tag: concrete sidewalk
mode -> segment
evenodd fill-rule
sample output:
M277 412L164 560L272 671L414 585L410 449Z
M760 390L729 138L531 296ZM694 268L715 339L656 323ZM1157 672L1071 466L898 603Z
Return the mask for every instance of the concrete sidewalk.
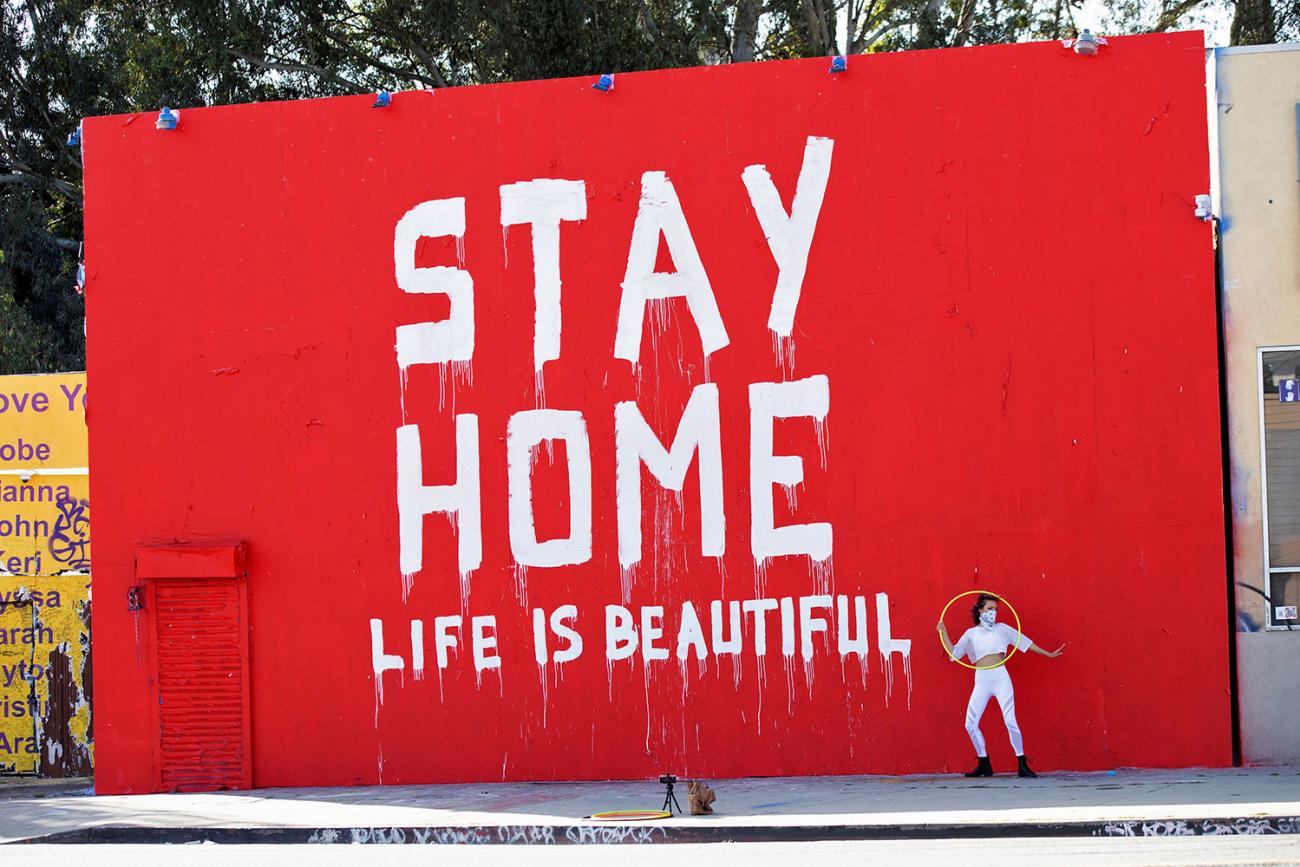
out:
M387 787L266 789L235 793L81 797L12 798L0 801L0 842L254 842L595 843L952 838L1044 836L1130 836L1269 833L1300 834L1300 767L1268 767L1244 769L1128 770L1106 773L1059 773L1024 781L1008 775L970 781L960 776L756 778L710 782L719 795L715 815L619 825L583 818L599 810L656 809L663 803L663 787L653 781L434 785ZM680 783L679 801L686 805L685 786Z

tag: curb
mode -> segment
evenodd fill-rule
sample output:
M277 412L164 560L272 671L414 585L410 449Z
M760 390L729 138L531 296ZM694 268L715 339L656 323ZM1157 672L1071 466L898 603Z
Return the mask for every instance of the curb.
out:
M169 827L95 826L12 841L8 845L37 844L180 844L210 842L221 844L413 844L436 845L585 845L841 841L1016 838L1033 837L1133 837L1283 835L1300 834L1300 816L1273 816L1187 819L1162 819L1036 823L853 825L728 826L550 824L326 828L292 827Z

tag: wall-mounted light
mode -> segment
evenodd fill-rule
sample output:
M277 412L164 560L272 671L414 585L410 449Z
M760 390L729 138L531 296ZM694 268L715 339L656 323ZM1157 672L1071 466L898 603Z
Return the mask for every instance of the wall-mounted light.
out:
M602 74L592 86L593 89L608 93L614 88L614 74Z
M374 108L385 108L391 106L392 94L384 89L377 92L375 101L372 106Z
M845 56L833 56L828 72L834 74L846 72L847 68L847 61Z
M1076 54L1083 56L1092 56L1098 53L1099 47L1107 44L1105 37L1096 36L1085 28L1077 38L1062 40L1063 47L1072 48Z
M176 129L179 123L180 117L180 111L172 109L168 107L162 107L154 126L158 130L170 131Z
M1194 215L1199 219L1206 221L1211 221L1214 216L1212 206L1212 197L1207 194L1200 194L1195 196L1195 204Z

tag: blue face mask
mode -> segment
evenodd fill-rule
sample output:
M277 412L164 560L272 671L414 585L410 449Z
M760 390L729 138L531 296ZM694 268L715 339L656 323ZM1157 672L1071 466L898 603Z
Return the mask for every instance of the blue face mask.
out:
M988 609L990 610L985 610L980 613L980 619L982 624L988 627L993 627L996 622L996 618L997 614L995 609Z

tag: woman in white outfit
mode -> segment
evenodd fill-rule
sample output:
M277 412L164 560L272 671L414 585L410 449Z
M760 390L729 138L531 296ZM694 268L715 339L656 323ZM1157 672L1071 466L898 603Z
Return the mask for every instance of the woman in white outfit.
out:
M1000 706L1011 744L1018 759L1018 777L1037 777L1029 767L1024 755L1022 735L1015 718L1014 693L1010 676L1002 662L1009 646L1014 645L1018 651L1030 651L1049 657L1060 656L1065 645L1054 651L1045 651L1010 626L997 622L998 597L980 593L970 613L975 625L966 631L954 646L950 640L945 626L941 621L937 626L941 642L954 662L966 655L976 667L974 686L966 711L965 725L978 757L977 767L964 776L981 777L993 775L979 721L990 698L996 698Z

